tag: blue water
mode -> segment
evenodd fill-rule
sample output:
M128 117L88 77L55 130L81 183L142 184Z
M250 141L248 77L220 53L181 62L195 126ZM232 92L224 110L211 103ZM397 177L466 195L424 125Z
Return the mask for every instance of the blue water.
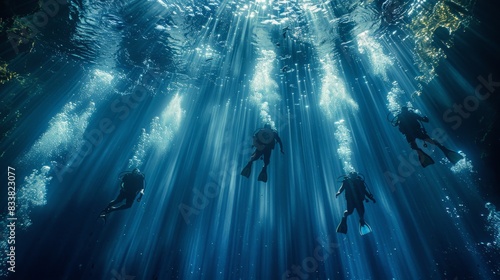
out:
M60 1L55 2L58 8L36 32L31 49L22 48L8 61L9 69L19 75L1 86L3 111L1 147L2 169L15 168L16 210L11 217L6 205L2 210L2 251L8 250L9 218L15 216L15 272L9 271L8 255L2 252L1 277L16 279L497 279L499 272L499 214L485 203L499 204L495 171L482 149L485 144L473 140L493 133L485 124L496 116L494 89L480 81L498 80L498 56L486 57L486 52L498 53L499 46L489 36L496 31L486 24L487 7L483 2L403 1L271 1L179 1ZM427 151L437 163L423 169L403 136L390 123L391 113L407 104L430 118L426 130L466 158L453 165L431 144ZM335 198L340 176L351 171L361 172L377 203L366 203L365 218L374 232L360 237L357 228L357 212L348 218L348 235L334 232L347 205L343 197ZM421 18L439 4L456 9L449 13L461 19L448 33L436 29L430 45L442 51L431 61L417 56L418 34L409 27L415 18ZM284 155L273 151L266 184L256 180L263 161L256 162L249 180L239 174L252 154L252 133L267 122L277 130L284 144ZM104 225L98 214L119 193L119 173L138 167L146 176L145 196L130 209L113 213ZM453 111L453 104L462 104L468 116ZM473 95L480 84L483 95ZM4 171L2 182L9 181ZM2 192L2 207L7 199Z

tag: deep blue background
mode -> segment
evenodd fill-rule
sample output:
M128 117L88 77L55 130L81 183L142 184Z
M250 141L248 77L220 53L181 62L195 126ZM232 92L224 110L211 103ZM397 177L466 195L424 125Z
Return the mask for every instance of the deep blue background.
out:
M296 266L311 279L493 279L500 271L497 245L485 245L497 238L488 228L486 201L500 205L498 169L494 156L498 148L498 95L495 91L456 131L442 119L444 111L473 93L479 75L499 80L500 45L494 40L499 22L493 4L478 0L473 10L475 20L452 35L454 43L436 69L438 77L423 86L422 96L411 99L417 74L411 40L398 40L408 32L403 21L391 26L376 26L374 38L395 63L387 68L387 80L372 71L373 62L356 46L356 21L340 21L336 33L320 27L324 18L337 19L353 11L349 6L358 1L333 1L321 6L330 13L300 14L301 4L287 4L304 20L290 24L297 33L282 36L284 25L261 24L262 20L286 11L282 3L277 10L258 10L256 18L249 18L243 3L197 1L187 4L182 1L147 2L141 1L70 1L37 34L34 47L15 54L6 41L1 56L20 77L2 85L2 167L15 166L18 190L19 223L30 220L32 224L16 230L17 273L9 275L14 279L177 279L280 279ZM450 136L445 145L464 152L474 168L454 172L438 150L433 154L437 164L426 168L415 167L403 183L391 185L385 174L398 172L399 157L408 158L412 152L402 135L387 122L387 95L396 80L403 92L400 102L410 102L431 120L426 129L441 128ZM356 231L357 213L349 218L349 234L341 235L334 231L346 206L343 198L334 199L340 184L336 179L346 172L346 162L363 174L378 203L367 203L366 219L375 232L362 238ZM273 152L267 185L256 181L261 162L255 163L250 180L238 175L251 154L251 134L263 124L262 111L264 101L270 102L266 112L275 124L285 146L285 155ZM113 213L105 225L97 215L118 193L118 173L137 166L146 174L146 193L142 201L126 211ZM335 98L334 116L327 116L320 103L324 78L322 61L332 56L346 90L359 107L355 109ZM116 127L83 157L81 164L71 163L87 136L105 118ZM338 154L343 145L335 135L342 125L348 129L350 159ZM115 105L125 106L125 98L137 96L139 88L146 88L144 98L127 106L129 113L125 116ZM42 166L50 166L49 181L24 179L31 174L39 174ZM276 59L271 60L269 69L259 68L263 50L272 50ZM196 193L209 187L217 187L214 196L198 201ZM192 207L201 204L187 223L178 207ZM365 20L378 23L381 0L370 3L376 16ZM255 99L255 81L268 86L261 99ZM323 262L314 257L318 248L331 250ZM146 144L140 164L128 162ZM30 6L8 4L16 14ZM437 30L434 40L448 39L446 32ZM71 168L59 177L57 171L66 163ZM279 70L286 65L295 71L286 74ZM47 201L38 206L31 203L43 198ZM268 80L255 79L261 71ZM316 42L324 29L324 41ZM308 273L306 265L318 265ZM71 102L75 109L64 111ZM296 271L288 276L301 277Z

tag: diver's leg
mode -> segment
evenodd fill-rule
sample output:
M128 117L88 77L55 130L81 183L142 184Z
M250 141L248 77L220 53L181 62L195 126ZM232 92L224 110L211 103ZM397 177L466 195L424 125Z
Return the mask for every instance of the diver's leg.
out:
M437 146L438 147L444 147L443 145L434 139L433 139L429 137L422 139L423 141Z
M252 155L249 161L245 166L241 172L240 174L248 178L250 176L252 163L256 160L261 156L262 152L256 149Z
M417 139L412 139L414 140L410 142L410 146L413 150L417 151L418 155L419 153L419 159L422 152L423 153L424 153L422 149L417 145L416 140Z
M425 142L432 144L440 148L441 149L446 149L441 143L436 140L431 138L425 131L423 131L420 136L419 139L420 139Z
M408 134L404 135L406 136L407 141L410 145L411 149L416 150L419 155L419 157L421 152L423 153L422 149L417 145L416 140L417 138L423 140L423 138L420 138L420 137L413 134L412 135Z
M362 201L358 203L356 208L359 216L360 218L360 223L364 223L364 216L365 210L364 206L363 201Z
M117 207L111 207L107 212L109 213L115 211L126 209L127 209L131 207L134 200L134 197L128 196L127 197L123 196L125 197L121 200L126 199L126 203L121 205Z
M250 158L250 159L246 165L243 170L248 169L251 167L252 163L260 157L261 153L261 151L259 151L256 149ZM248 176L250 174L249 170L248 172ZM247 173L246 171L245 173Z
M444 153L446 157L451 163L455 164L464 158L462 155L457 152L451 150L447 148L443 145L437 141L428 137L428 138L424 140L435 145Z
M463 156L458 153L451 150L447 148L436 140L429 137L430 138L425 139L424 141L428 142L438 147L445 155L448 159L448 160L454 164L463 159Z
M424 146L427 147L427 144L425 143L429 143L438 147L441 149L446 149L441 143L436 140L431 138L427 133L425 130L421 130L416 137L424 142Z
M115 205L120 203L123 199L119 199L119 197L117 197L117 198L113 200L108 204L106 208L108 208L106 209L110 208Z
M412 149L416 150L420 162L423 167L425 168L425 167L434 163L433 159L428 155L421 149L417 146L415 138L411 143L410 141L410 145Z
M240 174L243 176L248 178L250 176L251 172L252 163L256 160L259 159L263 152L256 149L252 155L248 163L247 163L243 169Z
M416 142L416 139L413 139L413 140L409 142L410 146L413 150L421 150L418 146Z
M249 162L248 163L248 164L252 164L253 162L257 160L262 156L263 152L262 150L258 150L256 149L254 153L252 155Z
M267 148L264 151L263 156L264 154L264 168L268 168L267 167L269 164L270 163L271 149Z
M347 217L353 212L354 208L354 206L351 200L347 200L347 210L344 211L341 221L337 227L336 232L344 234L346 234L348 230L347 221Z
M126 209L131 207L131 204L123 204L117 207L113 207L108 210L107 213L109 213L120 210Z
M353 211L351 210L352 211L346 210L343 212L343 217L346 218L350 215L351 215Z
M114 206L120 203L124 200L126 199L126 197L125 195L121 190L120 193L117 197L117 198L111 201L107 206L103 212L109 213L110 211L113 207Z
M349 200L347 200L347 210L344 211L343 217L346 218L353 213L354 209L355 208L353 203Z
M265 182L267 182L268 178L267 173L267 166L269 163L270 156L271 150L268 148L267 148L263 150L264 164L264 165L258 177L258 181Z

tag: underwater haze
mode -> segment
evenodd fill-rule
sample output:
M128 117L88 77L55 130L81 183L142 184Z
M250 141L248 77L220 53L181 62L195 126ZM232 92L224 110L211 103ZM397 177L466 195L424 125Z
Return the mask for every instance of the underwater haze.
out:
M2 33L0 68L1 132L0 153L1 165L0 278L11 279L457 279L500 279L500 216L499 173L497 162L499 135L500 44L495 40L500 22L495 4L477 0L146 0L44 0L40 1L4 1L0 29ZM429 134L464 157L455 164L449 161L438 147L417 142L436 162L424 168L393 120L404 105L430 120L423 125ZM365 219L374 232L360 236L356 211L347 218L347 235L335 232L347 205L344 195L335 198L345 174L359 172L377 202L365 202ZM258 180L263 161L255 160L249 179L240 174L254 152L252 135L268 123L281 137L284 154L276 146L271 155L267 183ZM103 220L99 214L120 193L120 175L137 167L145 176L144 196L128 209L112 212Z

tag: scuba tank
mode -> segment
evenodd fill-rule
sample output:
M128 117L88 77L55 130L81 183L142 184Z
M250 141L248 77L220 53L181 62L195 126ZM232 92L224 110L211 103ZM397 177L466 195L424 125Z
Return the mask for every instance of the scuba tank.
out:
M354 177L349 174L342 175L337 178L337 181L342 178L343 179L338 182L342 182L348 181L348 183L352 189L359 197L364 197L365 195L364 194L365 190L368 192L369 196L373 198L373 195L366 184L364 176L361 174L356 172L356 176ZM365 202L369 202L369 200L365 198Z
M272 144L275 140L274 135L274 131L270 128L266 128L266 127L258 130L254 133L253 138L253 146L258 150L262 150L266 148L266 146Z

